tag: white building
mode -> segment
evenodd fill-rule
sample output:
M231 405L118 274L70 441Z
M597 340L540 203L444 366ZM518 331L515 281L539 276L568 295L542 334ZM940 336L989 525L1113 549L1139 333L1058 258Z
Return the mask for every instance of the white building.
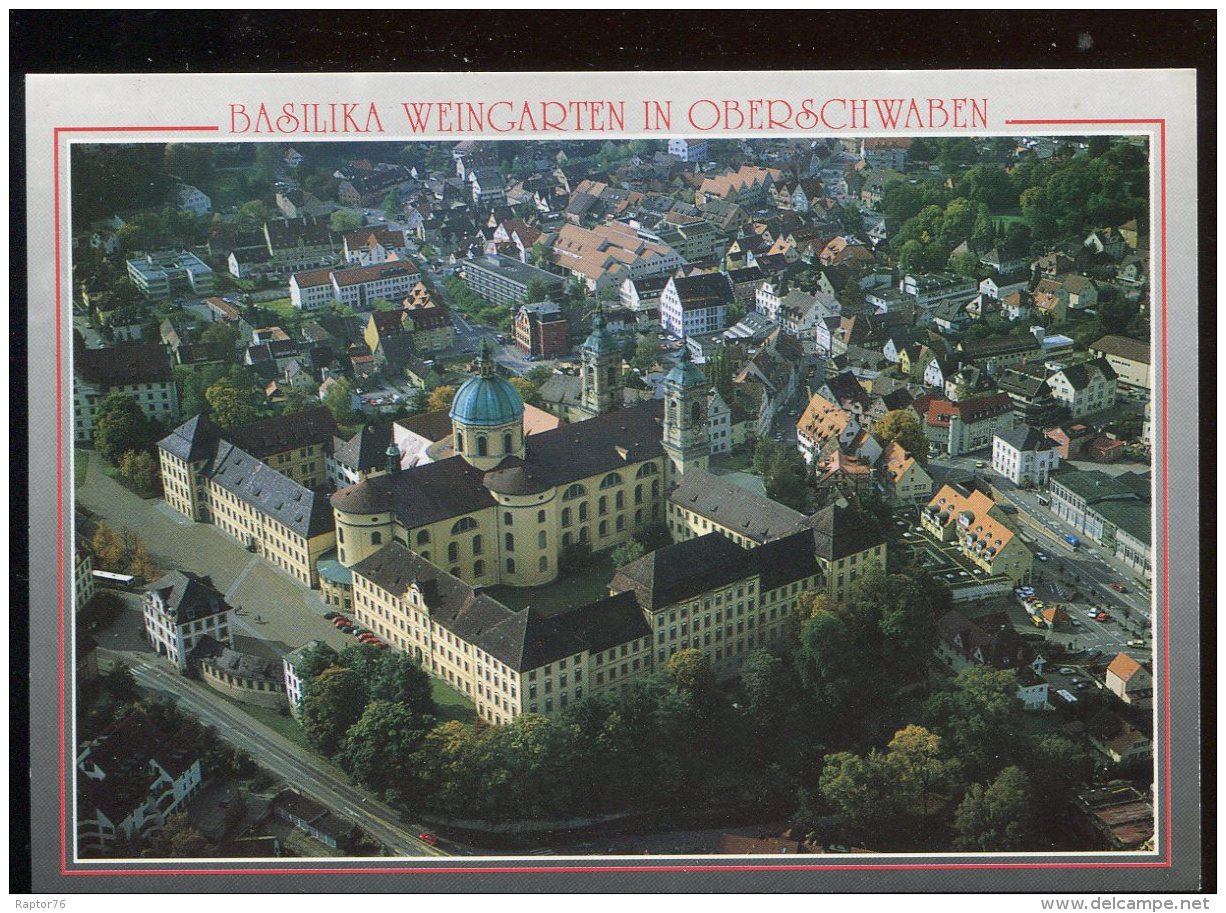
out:
M165 423L176 421L180 417L177 387L167 351L158 343L128 343L119 346L81 351L74 356L73 413L74 440L80 443L92 440L98 408L109 394L117 392L131 396L146 416L152 420Z
M150 585L143 599L145 627L150 643L158 655L167 657L182 671L186 671L188 656L201 638L207 635L224 644L232 646L232 610L223 597L213 586L210 578L198 576L189 572L173 571Z
M706 162L709 156L709 142L704 138L695 139L691 138L670 138L668 146L668 154L678 158L684 162Z
M147 839L161 831L169 817L182 808L199 790L202 784L202 771L196 747L179 733L163 733L143 714L131 712L96 739L81 746L76 762L78 772L76 845L79 854L96 856L120 840Z
M1050 475L1060 464L1059 445L1032 427L1023 425L1010 431L997 432L994 436L992 466L995 471L1019 486L1045 486Z
M313 310L325 307L334 301L356 310L370 310L374 301L380 298L394 303L404 298L421 279L421 271L412 260L403 259L366 266L343 269L319 269L294 274L288 282L292 306L301 310Z
M203 217L211 212L211 199L196 187L185 184L177 184L176 189L176 201L179 208L198 217Z
M717 332L726 328L728 307L733 303L733 289L728 277L721 273L705 273L688 277L673 277L665 287L660 297L661 324L665 331L679 337L687 337Z
M92 598L95 590L92 556L89 549L83 540L79 536L76 542L74 568L74 586L75 608L77 612Z
M1107 409L1115 404L1117 391L1117 375L1104 358L1093 361L1066 367L1047 378L1047 382L1054 399L1068 408L1072 418L1078 418Z

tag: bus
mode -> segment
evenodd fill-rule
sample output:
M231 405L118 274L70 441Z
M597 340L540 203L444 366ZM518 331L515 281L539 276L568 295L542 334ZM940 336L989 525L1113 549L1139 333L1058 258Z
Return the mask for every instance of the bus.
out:
M101 587L133 591L143 585L144 581L142 577L135 575L130 575L94 570L91 574L96 585Z

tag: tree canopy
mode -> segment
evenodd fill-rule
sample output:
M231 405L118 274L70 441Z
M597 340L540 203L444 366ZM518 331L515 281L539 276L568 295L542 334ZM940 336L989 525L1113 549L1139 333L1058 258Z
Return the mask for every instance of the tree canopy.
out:
M99 405L95 420L94 433L94 446L98 453L110 463L117 464L124 453L134 450L143 450L153 445L160 430L156 424L146 417L133 395L125 393L114 392L107 395Z

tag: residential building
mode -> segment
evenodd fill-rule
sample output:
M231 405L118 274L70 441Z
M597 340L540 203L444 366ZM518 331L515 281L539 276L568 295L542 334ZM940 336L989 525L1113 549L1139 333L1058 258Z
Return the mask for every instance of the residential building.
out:
M1115 404L1117 391L1117 376L1105 358L1062 368L1047 378L1047 383L1056 402L1065 406L1074 419L1079 418L1108 409Z
M668 143L668 154L677 158L682 162L705 163L709 157L709 144L706 138L671 138Z
M552 358L566 354L570 349L570 323L556 302L546 301L521 305L516 313L513 326L516 346L526 354L542 358Z
M1078 795L1075 806L1082 817L1082 831L1098 846L1113 850L1153 850L1153 840L1155 832L1152 796L1148 795L1127 782L1116 780L1103 787L1087 790Z
M162 423L178 420L179 414L178 392L170 359L165 349L159 343L127 343L119 346L97 349L84 349L74 353L73 414L74 441L82 443L93 439L98 408L106 397L113 393L122 393L132 397L148 419Z
M669 273L686 264L681 256L669 246L626 224L614 222L588 229L567 223L560 228L551 248L550 259L555 267L582 281L590 291L598 292L607 287L619 288L625 278L637 278Z
M177 184L175 188L175 202L179 208L199 218L203 217L211 212L211 199L196 187L186 184Z
M190 572L174 571L151 583L143 597L143 607L146 635L156 654L168 658L182 673L188 669L189 656L202 637L209 636L223 643L232 644L233 611L208 576L198 576Z
M850 411L844 409L819 394L814 394L797 423L797 437L798 447L808 463L812 464L825 447L832 443L840 448L849 448L863 427Z
M806 518L803 514L703 469L695 469L686 473L681 482L668 496L668 525L674 541L680 541L717 532L746 549L790 535L803 527Z
M1006 521L1004 513L992 498L977 490L966 492L948 484L942 487L920 513L921 526L940 541L955 543L960 553L989 576L1007 576L1014 585L1029 582L1033 558L1029 550Z
M1153 679L1151 673L1143 664L1127 653L1118 653L1107 666L1104 680L1107 688L1123 702L1139 709L1148 709L1152 707L1153 695Z
M623 281L619 289L619 296L621 304L635 312L655 310L658 312L660 296L671 279L671 276L661 275L641 278L628 278Z
M1042 710L1048 702L1050 684L1041 675L1045 662L1043 656L1029 648L1017 633L1008 616L1002 613L982 617L973 623L957 610L951 610L938 620L939 637L936 653L938 660L951 672L955 673L968 666L979 665L1014 672L1018 679L1018 689L1015 695L1027 710Z
M745 164L740 166L737 171L727 173L704 179L695 197L696 204L701 207L709 200L719 200L738 204L752 211L764 205L772 188L784 177L780 170Z
M991 337L983 339L963 341L955 348L956 356L961 366L973 365L990 376L994 376L1015 365L1021 365L1042 354L1043 329L1039 326L1037 335L1033 332L1006 337Z
M365 228L342 235L342 254L347 263L369 266L387 262L391 256L401 260L408 255L408 248L404 231L384 228Z
M1020 423L1007 394L997 393L964 399L956 403L935 399L926 404L924 423L925 434L933 447L943 450L953 457L991 446L994 438L998 433L1011 431Z
M1026 425L1022 425L1009 431L996 433L993 440L992 466L995 471L1020 487L1044 487L1050 475L1060 464L1059 444L1048 439L1038 430Z
M1121 391L1143 391L1148 392L1152 390L1152 373L1150 345L1146 342L1117 335L1107 335L1090 344L1088 353L1092 359L1106 361L1116 375L1118 385Z
M877 467L878 475L889 501L894 504L918 506L926 502L931 498L934 481L917 459L906 451L895 441L891 441L884 449Z
M419 354L438 352L451 348L455 342L455 329L447 309L436 302L424 284L420 281L411 288L407 297L402 301L403 309L401 316L403 328L412 341L414 351Z
M526 301L528 296L528 286L535 281L545 287L548 296L558 295L563 291L566 283L565 277L530 265L517 259L499 254L490 254L463 261L461 266L464 282L473 291L492 304L514 306Z
M180 811L201 790L203 775L197 747L182 731L166 733L144 714L134 710L104 731L98 738L81 746L77 757L76 850L83 856L102 854L121 840L127 842L157 836L171 816Z
M948 273L934 273L932 274L907 274L899 281L899 289L905 294L912 297L918 307L927 310L943 301L958 298L969 299L975 295L977 288L976 280Z
M660 295L661 324L665 331L679 337L686 337L719 331L727 327L727 311L733 300L732 287L728 277L721 273L705 273L687 277L672 277Z
M393 443L393 427L389 424L377 425L366 425L347 441L335 439L325 460L329 480L338 489L354 484L366 478L389 472L389 448ZM401 454L398 447L395 452L398 458Z
M376 298L394 302L403 299L421 280L420 270L412 260L395 260L373 265L336 269L328 268L296 273L290 278L289 286L291 302L299 310L314 310L325 307L335 301L354 310L370 311Z
M1149 736L1109 709L1103 709L1086 724L1086 734L1092 746L1115 764L1122 767L1149 762L1153 756L1152 741Z
M505 205L507 200L505 179L497 168L485 167L478 167L469 172L468 177L473 205L479 209L483 209Z

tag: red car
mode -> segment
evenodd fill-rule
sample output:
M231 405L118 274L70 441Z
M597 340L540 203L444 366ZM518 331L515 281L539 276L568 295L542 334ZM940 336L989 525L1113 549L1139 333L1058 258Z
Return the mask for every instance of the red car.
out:
M1096 616L1095 620L1102 623L1110 621L1110 616L1106 613L1100 613Z
M1109 583L1110 588L1119 593L1127 593L1127 588L1123 584L1117 583Z
M430 832L422 832L418 835L418 839L431 846L437 846L438 842L438 837Z
M343 616L339 616L331 620L335 627L352 626L352 622L347 618Z

